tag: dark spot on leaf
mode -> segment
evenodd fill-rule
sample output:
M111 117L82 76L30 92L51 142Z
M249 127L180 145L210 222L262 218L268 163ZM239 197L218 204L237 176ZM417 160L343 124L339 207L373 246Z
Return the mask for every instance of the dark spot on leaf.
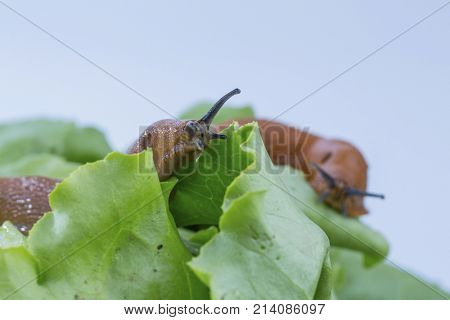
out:
M161 250L163 248L163 244L159 244L157 247L157 250Z
M156 273L157 271L157 269L152 269L154 270L152 271Z
M130 282L131 281L135 281L136 279L137 274L135 273L131 273L133 274L130 274L128 278Z
M80 300L80 298L78 294L75 294L74 297L75 300Z
M261 245L260 248L261 250L265 250L267 248L263 245Z

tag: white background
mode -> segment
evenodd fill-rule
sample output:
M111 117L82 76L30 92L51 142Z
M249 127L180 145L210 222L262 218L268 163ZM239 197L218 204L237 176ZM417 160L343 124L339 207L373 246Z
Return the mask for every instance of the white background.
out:
M33 1L4 1L174 115L200 99L214 100L237 86L244 92L232 100L235 104L251 103L260 116L272 118L444 3L436 0L366 1L278 1L268 5L255 1L227 1L222 5L208 1ZM363 220L385 233L392 246L391 260L450 289L449 211L450 115L450 5L444 9L281 117L285 122L310 127L313 132L350 139L363 150L370 163L370 190L387 194L387 201L368 200L372 213ZM83 124L93 124L105 130L116 149L123 150L138 134L139 127L168 116L7 9L0 2L0 121L37 116L74 119Z

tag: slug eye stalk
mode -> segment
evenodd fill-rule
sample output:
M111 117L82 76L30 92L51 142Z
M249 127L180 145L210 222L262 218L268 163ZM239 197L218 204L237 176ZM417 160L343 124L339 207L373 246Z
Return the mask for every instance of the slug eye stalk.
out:
M233 96L241 93L240 89L236 88L225 95L216 102L213 106L198 122L202 122L206 124L208 129L214 118L223 105Z
M345 191L345 194L348 196L357 196L368 197L372 197L379 198L384 200L385 198L386 197L382 194L378 194L367 192L349 187L347 187Z
M225 134L211 133L211 139L226 139L226 135Z
M330 188L335 188L336 186L336 179L329 174L318 165L315 163L311 163L312 166L320 173L327 183Z

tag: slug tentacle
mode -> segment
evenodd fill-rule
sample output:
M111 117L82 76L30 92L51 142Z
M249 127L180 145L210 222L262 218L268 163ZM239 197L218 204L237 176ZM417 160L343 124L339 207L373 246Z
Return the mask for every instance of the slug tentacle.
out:
M345 191L346 195L351 196L371 197L379 198L381 199L385 199L385 195L381 194L378 194L364 191L349 187L347 187Z
M233 96L241 93L240 89L236 88L225 95L217 101L214 105L199 121L199 122L203 122L209 127L216 114L217 114L220 109L225 103L228 100Z
M211 139L225 139L228 137L224 134L221 134L213 132L211 134Z
M331 189L336 187L336 179L329 174L318 165L316 163L312 162L311 164L322 176L327 183L329 188L331 188Z

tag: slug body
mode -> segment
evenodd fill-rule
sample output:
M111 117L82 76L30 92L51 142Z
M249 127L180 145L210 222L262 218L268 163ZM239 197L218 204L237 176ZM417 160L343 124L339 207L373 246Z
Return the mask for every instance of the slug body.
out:
M198 120L189 120L183 121L172 119L160 120L151 125L143 132L135 143L128 149L128 153L138 153L149 148L153 149L153 160L160 180L164 180L171 176L183 161L191 161L198 157L209 144L212 139L225 139L225 135L214 132L210 126L213 119L225 102L233 96L241 92L236 88L218 100L205 116ZM7 220L11 221L22 233L27 234L36 221L45 213L50 211L48 196L59 181L43 177L20 177L18 178L0 178L0 225Z
M367 182L367 163L363 155L356 147L349 143L341 140L327 139L278 122L259 119L242 119L237 122L242 125L254 121L258 122L263 140L269 155L274 163L278 165L288 165L304 172L311 186L318 194L321 200L333 208L348 216L355 217L368 213L364 203L364 196L382 197L383 196L366 192ZM220 130L226 128L232 122L227 122L218 126Z
M27 234L36 221L45 213L50 211L48 196L55 187L59 180L42 177L21 177L17 178L0 178L0 224L7 220L13 223L22 233Z

